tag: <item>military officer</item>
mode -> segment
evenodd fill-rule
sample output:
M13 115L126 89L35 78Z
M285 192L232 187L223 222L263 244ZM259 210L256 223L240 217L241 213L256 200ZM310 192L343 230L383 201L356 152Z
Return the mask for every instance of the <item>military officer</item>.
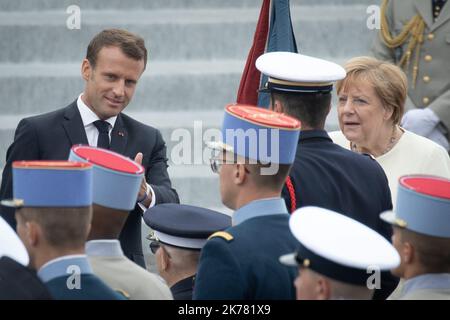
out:
M137 214L131 211L135 205L144 172L144 168L139 164L128 158L112 151L95 147L78 145L71 148L69 159L73 161L87 162L93 165L93 215L91 228L86 245L86 254L95 274L113 289L120 292L131 300L171 300L172 296L169 289L162 279L146 270L129 259L124 254L118 239L121 231L130 214Z
M380 215L382 219L392 224L394 231L392 241L394 246L399 252L401 259L400 266L391 271L403 279L402 284L389 299L412 300L437 299L450 300L450 180L441 177L418 175L400 177L398 188L398 197L395 211L388 211Z
M433 140L449 150L450 110L450 65L447 60L450 55L450 6L446 0L413 0L393 1L383 0L381 11L381 29L373 42L372 52L377 58L396 63L403 68L409 79L408 99L406 105L407 111L401 123L404 128Z
M294 159L300 127L300 122L290 117L261 108L244 105L228 105L225 109L225 114L222 129L222 140L209 145L217 152L211 160L212 170L220 175L220 189L222 201L225 205L235 211L232 215L232 226L224 232L213 234L202 250L194 292L194 299L295 299L294 284L295 268L285 269L277 260L278 255L296 248L297 242L289 231L288 223L289 215L284 201L281 197L281 189Z
M36 300L51 299L50 294L45 286L31 269L27 268L29 261L29 257L25 247L13 229L7 223L4 219L0 218L0 300Z
M231 217L222 213L207 209L189 205L169 204L162 204L147 210L144 215L144 222L153 230L153 234L148 238L151 240L150 247L156 258L156 264L160 275L165 279L169 286L175 300L192 300L192 296L198 265L201 250L205 244L209 236L216 232L222 231L231 226Z
M268 75L268 81L262 90L269 91L271 96L271 109L277 112L281 112L300 120L302 126L295 161L282 193L287 205L291 212L303 206L316 206L342 213L370 227L390 239L391 232L388 225L379 221L379 213L392 208L391 196L387 178L381 166L368 155L360 155L345 149L334 143L324 129L326 119L331 107L331 93L334 81L342 79L346 76L345 70L337 64L324 60L299 54L286 52L271 52L263 55L257 59L256 66L262 73ZM397 280L392 278L387 272L383 277L383 285L381 290L377 290L375 298L385 299L397 284Z
M280 257L280 262L288 266L297 266L299 271L295 283L298 300L335 300L350 299L367 300L372 298L374 288L380 284L380 271L387 271L399 265L400 259L396 250L383 236L357 221L339 213L322 208L312 206L299 208L290 218L290 230L301 244L295 253L287 254Z
M84 248L92 217L92 166L86 163L63 161L17 161L12 163L14 188L13 192L14 200L2 201L3 204L16 207L17 232L28 251L31 267L37 270L38 276L48 289L54 299L113 300L120 300L125 298L113 290L92 273L92 269L86 257Z

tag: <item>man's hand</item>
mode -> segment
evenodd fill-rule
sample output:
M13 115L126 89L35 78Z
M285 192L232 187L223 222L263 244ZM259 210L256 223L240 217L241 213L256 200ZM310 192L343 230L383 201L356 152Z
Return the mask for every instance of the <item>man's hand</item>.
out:
M431 109L427 108L421 109L417 108L409 111L404 115L401 124L403 128L410 131L422 136L427 137L431 134L436 127L440 120L439 118Z
M141 183L140 189L138 195L137 202L141 202L144 206L148 208L150 206L152 199L152 193L147 191L147 184L145 178L145 174L144 176ZM142 165L143 154L140 152L136 154L134 161L141 165Z

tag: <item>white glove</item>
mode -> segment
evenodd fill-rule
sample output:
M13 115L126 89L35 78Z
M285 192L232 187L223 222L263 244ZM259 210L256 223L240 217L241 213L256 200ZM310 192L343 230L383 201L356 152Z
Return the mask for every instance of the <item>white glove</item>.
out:
M433 141L437 143L443 147L448 151L450 150L449 142L445 136L439 129L437 126L427 137L428 138Z
M436 129L437 125L440 121L439 117L429 108L419 109L418 108L409 111L404 115L401 123L402 127L421 136L428 137L433 130Z

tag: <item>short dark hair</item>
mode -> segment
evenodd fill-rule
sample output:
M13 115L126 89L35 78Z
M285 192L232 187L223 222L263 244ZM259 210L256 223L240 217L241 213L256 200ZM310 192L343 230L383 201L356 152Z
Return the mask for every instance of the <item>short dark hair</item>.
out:
M125 55L130 58L138 61L140 60L144 60L144 70L147 62L147 48L146 50L144 39L141 37L125 30L117 29L106 29L96 35L89 44L87 49L86 58L94 69L97 61L98 54L103 47L119 47Z
M293 93L273 91L271 94L272 102L273 104L275 100L279 100L283 107L283 111L284 113L297 119L304 125L317 129L323 129L325 125L325 121L331 104L331 93Z
M292 166L291 164L278 164L278 170L274 175L266 174L261 174L263 168L269 168L272 164L263 164L260 163L248 165L249 171L250 169L252 179L257 185L267 189L276 190L280 190L283 188L284 184Z
M40 225L44 233L44 237L51 247L69 249L83 247L87 238L92 216L92 206L87 207L78 207L74 208L56 207L49 208L33 207L24 207L16 211L16 212L25 222L32 221Z
M450 273L450 238L435 237L422 234L407 229L399 228L400 232L400 238L402 242L410 242L414 248L419 261L426 273Z

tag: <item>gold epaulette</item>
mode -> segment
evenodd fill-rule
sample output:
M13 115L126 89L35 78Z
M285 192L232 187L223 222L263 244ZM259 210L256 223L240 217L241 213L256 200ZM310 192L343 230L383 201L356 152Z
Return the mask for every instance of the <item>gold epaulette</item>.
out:
M228 242L233 240L235 238L232 235L227 232L223 231L219 231L212 234L208 239L208 240L214 237L219 237L224 239Z
M130 298L130 294L127 292L121 289L114 289L114 291L118 293L124 297L125 298L129 300Z

